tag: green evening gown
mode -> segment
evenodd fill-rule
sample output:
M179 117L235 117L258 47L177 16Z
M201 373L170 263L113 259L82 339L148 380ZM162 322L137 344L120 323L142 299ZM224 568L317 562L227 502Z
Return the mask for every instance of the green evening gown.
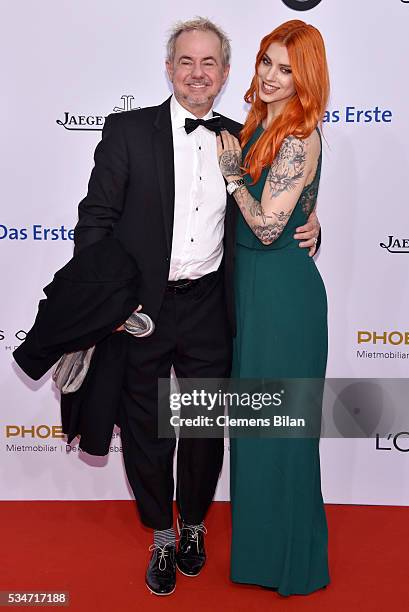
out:
M231 577L234 582L252 584L275 588L282 595L307 594L329 584L327 551L328 535L320 481L319 438L257 438L231 438L231 487L232 523ZM269 246L263 245L250 229L243 217L239 215L236 243L235 278L237 326L233 357L233 378L324 378L327 358L327 303L325 287L314 261L293 237L296 227L303 225L316 203L321 167L321 151L314 180L305 187L281 236ZM251 194L260 202L268 171L267 167L256 184L250 186L251 178L246 176L246 184ZM259 125L247 147L260 135L263 129Z

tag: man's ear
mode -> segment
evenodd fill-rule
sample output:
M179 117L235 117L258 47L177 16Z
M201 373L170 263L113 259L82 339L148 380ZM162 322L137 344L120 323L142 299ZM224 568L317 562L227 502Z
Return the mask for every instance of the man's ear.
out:
M166 60L165 66L166 64L166 70L170 81L173 82L173 74L174 70L173 69L173 62L169 61L171 60Z

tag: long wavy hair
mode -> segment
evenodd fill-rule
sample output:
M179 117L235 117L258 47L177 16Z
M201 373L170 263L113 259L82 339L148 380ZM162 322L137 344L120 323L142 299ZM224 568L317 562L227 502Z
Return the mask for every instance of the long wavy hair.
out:
M255 63L255 73L244 98L251 107L241 132L241 142L242 148L248 142L257 127L267 115L267 104L259 98L257 69L264 55L272 43L279 43L287 48L294 83L295 93L288 101L283 110L249 149L244 161L244 168L255 182L259 179L263 168L271 165L279 150L284 139L291 134L302 139L307 138L322 121L329 96L329 78L324 41L319 31L314 27L300 20L292 20L282 24L262 39Z

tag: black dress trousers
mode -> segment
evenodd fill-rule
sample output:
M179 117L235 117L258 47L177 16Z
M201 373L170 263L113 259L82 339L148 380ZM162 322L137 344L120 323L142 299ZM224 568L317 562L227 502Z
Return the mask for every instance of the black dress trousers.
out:
M225 378L229 376L231 367L231 335L227 317L222 274L220 270L202 278L199 283L185 293L177 293L167 290L161 307L154 334L145 338L136 338L129 336L128 356L120 410L121 435L125 468L143 523L149 527L162 530L170 528L173 523L172 507L174 491L173 462L176 439L158 438L158 378L169 378L172 365L178 378ZM189 524L197 524L202 521L213 498L223 461L224 440L215 438L197 439L180 438L178 443L176 500L182 519Z

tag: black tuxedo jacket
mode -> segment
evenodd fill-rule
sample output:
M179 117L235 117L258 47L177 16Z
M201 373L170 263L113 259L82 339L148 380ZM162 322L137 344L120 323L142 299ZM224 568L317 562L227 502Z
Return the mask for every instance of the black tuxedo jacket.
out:
M74 232L75 252L109 235L113 234L133 258L140 272L138 294L144 311L156 320L162 303L169 273L172 239L174 207L174 159L169 97L162 105L108 115L106 120L101 139L95 151L95 165L92 171L86 197L79 203L79 219ZM225 279L226 307L232 333L235 333L233 278L234 241L237 206L233 198L226 193L226 213L225 220L223 270ZM221 115L223 127L237 136L242 125Z

